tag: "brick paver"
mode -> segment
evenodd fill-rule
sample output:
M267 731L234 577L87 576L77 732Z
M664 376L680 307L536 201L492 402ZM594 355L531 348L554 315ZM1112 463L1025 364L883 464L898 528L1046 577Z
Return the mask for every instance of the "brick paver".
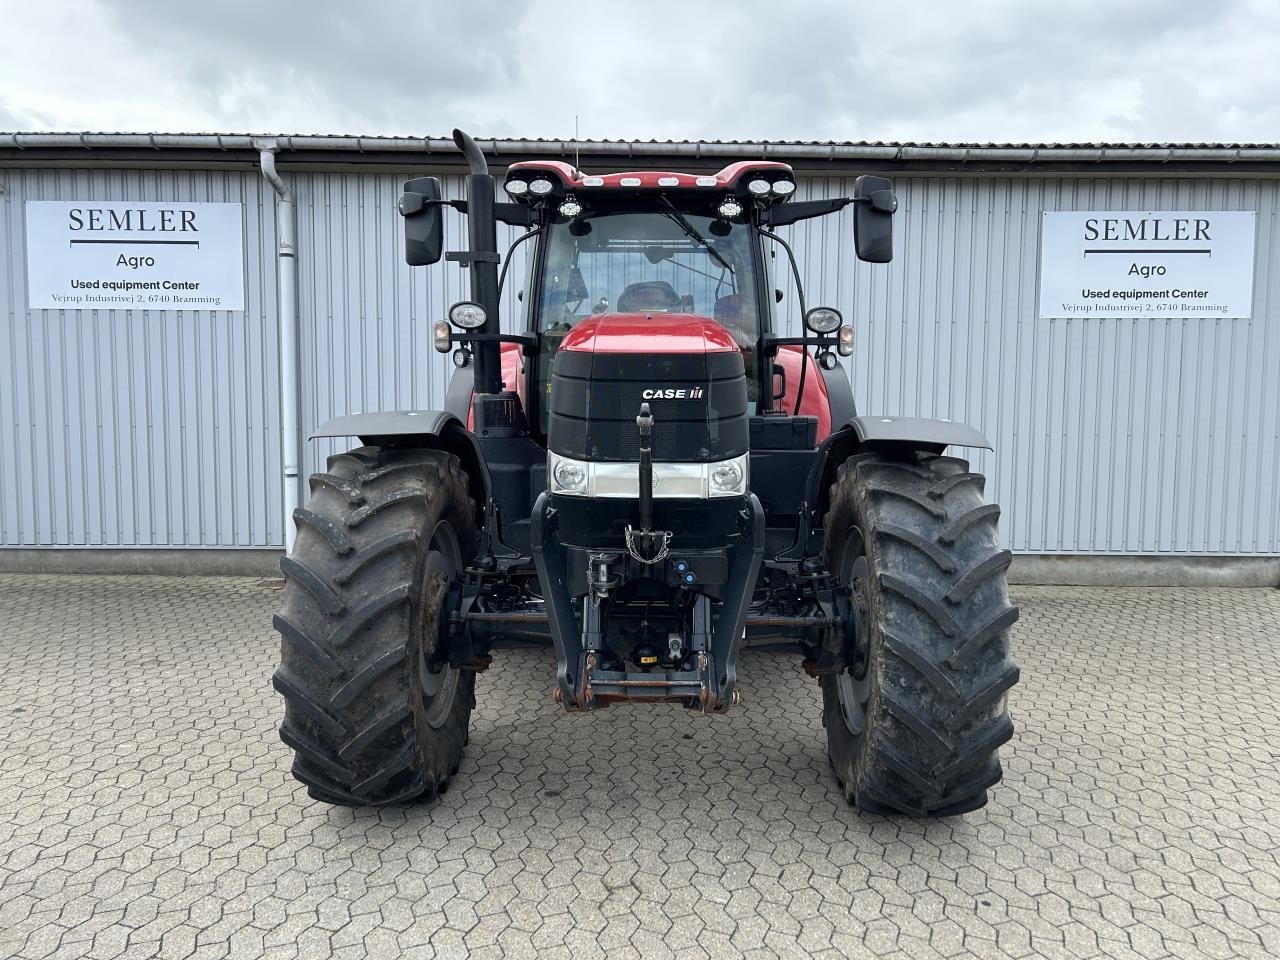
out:
M1268 957L1280 956L1280 592L1265 590L1128 590L1020 588L1015 647L1025 678L1012 697L1017 736L1004 751L1006 777L983 812L927 824L861 815L843 804L826 762L817 688L791 656L744 654L741 706L728 717L706 719L673 707L614 707L594 716L564 716L550 701L554 668L549 651L502 652L479 682L469 748L456 784L434 808L340 809L312 802L288 774L290 755L275 733L282 706L268 684L279 642L268 624L279 594L252 580L0 576L0 955L26 957L416 956L715 957L741 954L840 957Z

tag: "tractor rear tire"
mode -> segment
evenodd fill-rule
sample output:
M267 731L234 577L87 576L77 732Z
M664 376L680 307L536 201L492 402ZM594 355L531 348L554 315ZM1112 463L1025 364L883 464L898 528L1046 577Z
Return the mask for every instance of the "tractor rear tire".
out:
M985 806L988 789L1002 778L997 749L1013 735L1007 709L1007 694L1020 675L1010 656L1010 628L1019 614L1008 598L1006 574L1013 555L1000 548L996 528L999 508L983 501L984 478L959 459L916 453L897 458L888 454L859 455L840 465L825 524L825 555L829 568L848 589L852 664L840 674L821 678L830 761L848 802L867 812L930 818L962 814Z
M439 646L441 610L450 587L475 552L475 511L464 472L454 455L431 449L403 450L367 446L329 458L327 472L310 477L311 497L305 508L294 511L299 533L292 553L281 562L285 580L282 610L273 623L281 635L281 662L272 682L286 703L280 738L295 751L292 772L316 800L343 805L379 805L434 798L446 789L461 760L474 700L474 672L442 665Z

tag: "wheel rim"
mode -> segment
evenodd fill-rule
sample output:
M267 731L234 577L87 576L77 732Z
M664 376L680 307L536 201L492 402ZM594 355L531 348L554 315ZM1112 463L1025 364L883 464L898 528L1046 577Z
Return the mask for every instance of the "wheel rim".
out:
M440 616L425 617L427 606L433 607L438 615L444 596L438 596L432 604L426 595L438 573L443 575L447 584L452 583L462 568L462 556L457 537L450 522L441 520L433 530L423 568L424 615L421 623L418 644L418 673L423 709L422 718L431 728L438 728L446 722L451 714L458 686L459 671L447 663L435 662L440 650Z
M869 569L865 546L865 539L860 529L851 527L846 538L839 571L840 583L849 590L844 613L846 649L850 651L850 666L837 676L838 701L846 728L857 738L866 729L867 709L871 688L869 629L870 601Z

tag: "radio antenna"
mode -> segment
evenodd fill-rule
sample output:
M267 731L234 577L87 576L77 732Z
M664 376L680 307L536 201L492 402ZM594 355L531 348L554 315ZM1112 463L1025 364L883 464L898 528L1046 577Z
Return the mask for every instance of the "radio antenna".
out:
M581 172L579 166L579 115L575 114L574 144L575 156L574 164L575 172L575 176L581 176Z

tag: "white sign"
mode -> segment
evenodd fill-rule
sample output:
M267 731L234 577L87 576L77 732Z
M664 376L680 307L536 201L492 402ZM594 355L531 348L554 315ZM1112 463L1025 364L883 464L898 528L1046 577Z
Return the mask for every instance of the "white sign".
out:
M1044 212L1042 222L1039 318L1137 316L1177 318L1202 316L1250 318L1252 305L1256 213L1236 211L1095 211L1087 212Z
M32 309L156 309L239 310L244 309L243 223L241 203L156 202L79 200L26 202L26 233L28 304Z

